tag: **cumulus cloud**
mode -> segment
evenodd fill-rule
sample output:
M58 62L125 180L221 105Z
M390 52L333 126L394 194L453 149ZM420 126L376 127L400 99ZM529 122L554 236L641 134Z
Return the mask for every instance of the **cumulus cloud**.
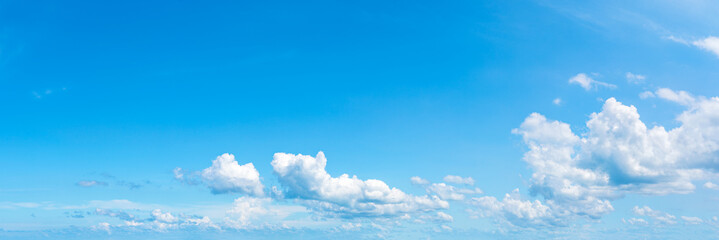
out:
M158 209L156 209L152 211L151 214L153 220L165 223L173 223L178 221L178 218L174 216L169 212L162 212L162 210Z
M628 82L635 84L639 84L644 82L646 78L646 76L638 74L630 73L632 72L627 72L625 76Z
M691 106L695 104L697 100L694 96L684 91L676 91L666 88L659 88L655 93L657 97L686 106Z
M240 166L232 154L225 153L214 160L209 168L204 169L201 173L202 179L215 194L226 193L241 193L256 196L264 196L264 187L260 180L259 174L252 163L248 163ZM176 169L175 174L176 178L182 178L181 171Z
M429 184L429 181L420 177L416 176L414 176L410 178L412 184L420 185L424 185Z
M700 48L701 49L708 51L719 57L719 37L710 36L708 37L703 39L697 40L692 42L692 46L693 45Z
M461 184L470 185L474 185L474 181L475 182L473 178L469 177L464 178L464 177L452 175L448 175L444 177L443 180L448 183Z
M587 132L577 135L571 129L569 124L549 120L539 113L532 113L513 133L521 135L528 149L523 158L533 172L530 181L530 193L535 196L541 196L546 202L532 205L537 209L550 209L534 216L552 216L559 219L583 216L595 219L614 210L610 202L629 193L650 195L683 194L692 192L695 188L691 181L704 178L716 173L719 168L719 98L694 97L687 93L668 90L656 91L660 97L688 105L688 109L676 117L681 126L668 130L661 126L647 127L640 119L636 107L624 105L613 98L606 100L601 112L591 114L586 124ZM480 205L487 207L495 206L501 212L507 212L502 202L485 196ZM518 199L511 196L504 199L508 201ZM527 222L520 218L513 218L518 222Z
M636 207L632 208L632 212L637 215L650 217L662 223L667 224L675 224L676 222L676 217L670 214L655 210L647 206L640 207L638 206L634 206Z
M717 190L719 190L719 185L715 184L711 182L706 182L703 186L708 189Z
M269 213L268 206L272 199L267 198L241 197L236 199L235 200L232 209L228 211L229 217L225 220L234 228L241 229L245 229L250 227L252 222L251 221Z
M576 84L588 91L599 86L601 86L609 88L616 88L616 85L611 84L595 80L588 76L588 75L584 73L580 73L576 75L569 79L569 83L572 84Z
M332 177L325 169L327 162L324 153L319 152L316 157L298 154L276 153L271 164L281 184L286 190L285 196L289 198L296 198L310 208L321 214L345 217L354 216L365 217L388 216L397 216L408 213L429 211L448 208L450 204L436 196L416 196L407 194L396 188L391 188L384 182L376 179L362 180L356 177L343 174L338 177Z

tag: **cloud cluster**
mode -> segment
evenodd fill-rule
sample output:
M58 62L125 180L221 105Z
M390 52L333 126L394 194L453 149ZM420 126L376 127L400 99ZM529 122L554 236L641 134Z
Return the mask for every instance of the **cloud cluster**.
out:
M675 224L676 222L676 217L673 215L656 210L649 208L651 207L645 206L641 207L637 206L631 209L633 213L640 216L644 216L649 217L658 221L665 224Z
M623 217L622 222L624 223L632 225L646 225L649 223L644 219L640 218L636 218L624 219Z
M275 199L268 197L259 197L243 196L235 199L230 209L225 212L225 216L222 223L222 227L238 230L278 229L287 229L295 227L302 226L302 223L295 220L287 220L291 216L308 216L309 211L304 206L278 204L281 203Z
M518 202L517 197L509 195L501 202L490 197L475 199L476 204L500 213L519 226L528 221L561 222L568 218L583 216L596 219L614 210L610 201L629 193L655 195L691 193L695 188L692 181L705 178L719 170L719 98L694 97L687 93L673 91L669 89L661 89L655 92L658 97L689 107L676 118L681 125L668 131L662 126L647 127L640 119L636 107L624 105L613 98L606 100L601 112L592 114L586 124L587 132L580 135L574 134L568 124L550 120L538 113L531 114L513 133L521 135L528 149L523 158L533 172L530 182L530 192L545 199L545 205L525 203L514 206L504 202ZM518 205L529 209L539 209L531 214L516 214Z
M316 157L298 154L276 153L271 164L281 184L286 190L285 197L298 199L307 206L319 213L344 217L353 216L397 216L401 214L449 208L449 203L436 196L416 196L407 194L396 188L390 188L385 182L375 179L361 180L356 177L343 174L338 177L332 177L325 169L327 162L323 152L319 152Z
M419 217L419 220L422 221L442 222L453 222L454 218L450 215L444 212L438 211L433 215L423 215Z
M443 178L444 182L442 183L431 183L427 180L417 176L411 177L410 180L413 184L421 186L425 189L428 194L437 196L443 200L451 200L458 201L465 200L466 195L482 194L484 192L479 188L466 188L449 185L448 183L463 185L474 185L474 179L470 177L464 177L452 175L448 175Z
M162 232L171 229L176 229L192 227L192 228L209 229L207 228L219 229L219 226L215 224L206 216L189 216L184 214L176 215L169 212L162 211L161 209L155 209L149 212L149 217L145 218L141 218L122 210L111 210L98 208L94 211L94 215L110 217L111 218L115 218L122 221L122 224L113 225L106 223L100 225L102 231L108 231L112 228L131 228Z
M630 73L632 72L627 72L625 76L628 82L635 84L639 84L644 82L646 80L646 76L638 74Z
M264 196L264 187L260 180L259 173L251 162L240 166L232 154L225 153L215 159L210 167L203 170L201 174L202 179L215 194L235 192L255 196ZM176 169L175 173L176 177L182 178L181 169Z
M461 188L449 185L445 183L432 183L432 184L425 186L426 191L430 194L439 196L440 199L447 200L456 200L454 201L464 200L466 195L470 195L479 194L483 193L481 189L477 188Z
M550 207L543 204L538 200L532 201L526 200L522 200L517 188L511 193L506 194L504 198L500 202L497 198L490 196L486 196L472 199L472 204L480 208L479 215L483 217L496 217L501 220L505 220L509 224L522 227L544 226L557 225L565 225L555 215Z

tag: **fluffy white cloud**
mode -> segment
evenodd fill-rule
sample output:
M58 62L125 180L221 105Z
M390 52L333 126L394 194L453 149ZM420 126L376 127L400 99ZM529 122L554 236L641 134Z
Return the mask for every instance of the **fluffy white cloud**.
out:
M550 208L547 212L556 218L583 216L598 218L613 210L610 201L629 193L657 195L668 194L683 194L691 192L696 188L691 182L717 173L719 163L719 98L694 97L689 94L666 89L656 92L659 97L688 106L687 110L677 117L680 126L668 131L662 126L647 127L640 119L636 107L624 105L613 98L606 100L601 112L591 114L586 126L588 130L579 136L573 133L568 124L549 120L537 113L533 113L513 132L522 136L529 149L523 158L533 172L530 182L530 192L545 199L543 206ZM485 206L491 206L501 202L484 197Z
M646 78L644 75L636 74L629 72L627 72L626 75L625 75L628 82L635 84L643 83Z
M263 186L260 180L259 174L252 163L241 165L235 160L234 155L225 153L215 159L210 167L203 170L201 174L203 180L214 194L236 192L256 196L264 196ZM181 170L176 170L176 178L178 177L177 173L181 174Z
M581 86L583 88L588 91L597 86L601 86L611 88L616 88L616 85L611 84L595 80L590 77L584 73L580 73L576 75L569 79L569 83L572 84L577 84Z
M711 182L706 182L703 186L708 189L717 190L719 190L719 185L715 184Z
M676 222L676 217L670 214L666 213L656 210L654 210L647 206L639 207L640 206L635 206L632 210L633 213L641 216L645 216L650 217L662 223L667 224L675 224Z
M229 217L225 220L234 228L242 229L250 226L252 220L260 217L269 213L268 206L272 200L268 198L240 197L236 199L235 200L232 209L228 211Z
M165 223L173 223L178 221L178 218L174 216L169 212L162 212L162 210L158 209L156 209L151 212L151 214L152 218L156 221L162 222Z
M420 185L424 185L429 184L429 181L420 177L416 176L414 176L410 178L412 184Z
M232 208L226 212L224 220L228 227L236 229L250 229L273 228L287 228L289 226L286 220L288 216L295 214L304 214L309 213L305 207L292 205L281 205L273 199L268 197L256 197L244 196L235 199Z
M319 152L316 157L298 154L276 153L271 164L280 182L286 189L286 197L300 199L308 207L322 214L345 216L396 216L407 213L427 211L448 208L450 204L436 196L416 196L407 194L396 188L391 188L382 181L374 179L361 180L354 176L350 177L346 173L336 178L329 175L325 169L327 161L323 153Z
M448 175L443 178L444 182L458 184L474 185L475 182L473 178L469 177L464 178L464 177L452 175Z
M696 103L697 99L690 94L684 91L674 91L670 89L666 88L659 88L655 93L657 97L670 101L686 106L691 106L695 104Z
M719 57L719 38L717 37L711 36L706 38L692 42L693 45L710 52L714 54L718 57Z

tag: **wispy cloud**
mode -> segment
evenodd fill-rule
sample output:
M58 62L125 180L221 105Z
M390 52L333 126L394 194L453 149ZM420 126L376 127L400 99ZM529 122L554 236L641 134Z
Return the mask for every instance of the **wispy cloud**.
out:
M92 180L90 181L80 181L76 183L77 186L86 187L101 186L105 186L109 185L105 182Z
M42 99L52 94L59 92L63 92L67 90L67 88L63 87L62 88L56 89L47 89L39 91L32 91L31 94L37 99Z
M588 75L584 73L580 73L576 75L569 79L569 83L572 84L576 84L580 86L584 89L588 91L595 88L599 86L601 86L609 88L616 88L616 85L603 82L595 80L588 76Z
M637 206L631 209L633 213L640 216L645 216L650 217L660 222L660 223L669 224L675 224L676 222L676 217L673 215L656 210L649 208L651 207L645 206L641 207Z
M664 38L674 42L689 46L693 46L711 53L718 57L719 57L719 37L710 36L696 40L688 40L684 38L676 37L672 35Z
M646 80L646 76L638 74L630 73L632 72L627 72L625 75L626 78L629 83L637 84L641 84L642 83Z
M453 175L448 175L444 177L443 180L448 183L461 184L470 185L474 185L475 182L473 178L469 177L464 177Z

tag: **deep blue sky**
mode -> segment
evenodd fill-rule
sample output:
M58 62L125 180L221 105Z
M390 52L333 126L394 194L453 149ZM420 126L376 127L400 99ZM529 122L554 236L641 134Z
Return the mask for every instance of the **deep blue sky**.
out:
M706 48L697 42L719 35L718 4L700 1L597 1L584 3L532 1L422 1L302 2L280 1L140 1L108 2L86 1L20 1L0 0L0 216L0 235L27 240L46 232L70 239L66 232L126 238L143 231L169 238L197 234L213 239L255 235L252 231L273 231L279 239L286 233L264 226L286 223L309 238L341 237L348 232L341 224L362 223L359 231L370 238L415 239L411 228L437 229L422 233L433 238L465 237L479 234L501 239L532 229L550 237L593 238L629 231L649 238L672 238L678 232L691 231L700 238L716 237L718 192L702 185L719 180L711 169L702 179L692 179L696 189L690 193L654 194L623 192L610 200L614 210L596 219L566 217L587 223L567 226L526 226L489 214L474 219L466 210L476 208L469 199L484 196L501 199L517 187L524 200L552 200L529 191L534 171L522 157L529 150L520 135L512 133L533 111L568 124L580 138L589 130L584 123L612 97L626 105L634 105L648 127L659 125L671 129L682 125L675 118L688 108L662 99L659 88L685 91L696 98L718 96L719 58L719 42ZM409 194L420 196L433 194L408 180L415 175L438 184L447 174L472 178L483 193L452 202L443 212L453 216L451 223L409 222L410 227L387 230L396 236L369 226L401 217L330 217L309 209L278 219L256 218L251 231L230 227L224 214L243 193L211 194L199 173L223 153L232 153L240 165L252 162L268 192L271 186L284 187L270 163L276 151L314 156L321 150L328 158L326 170L333 178L345 173L363 180L378 179ZM98 210L129 211L146 226L160 221L149 213L156 208L177 215L207 216L226 233L203 229L128 229L123 221L100 214ZM649 214L639 216L631 208L645 206L677 217L674 224L653 220ZM614 88L594 84L587 90L569 80L581 73ZM304 199L272 199L268 209L279 206L305 208ZM196 177L194 185L176 180L173 171L178 166ZM680 216L699 217L703 223L692 226ZM630 83L627 72L645 77L639 84ZM126 200L138 205L102 205L113 200ZM629 219L646 219L647 226L628 224ZM667 223L666 232L652 232L650 228ZM648 91L660 96L641 99L640 93ZM74 210L82 212L83 218L69 217ZM710 151L707 158L717 159L716 152ZM99 226L109 222L111 231Z

